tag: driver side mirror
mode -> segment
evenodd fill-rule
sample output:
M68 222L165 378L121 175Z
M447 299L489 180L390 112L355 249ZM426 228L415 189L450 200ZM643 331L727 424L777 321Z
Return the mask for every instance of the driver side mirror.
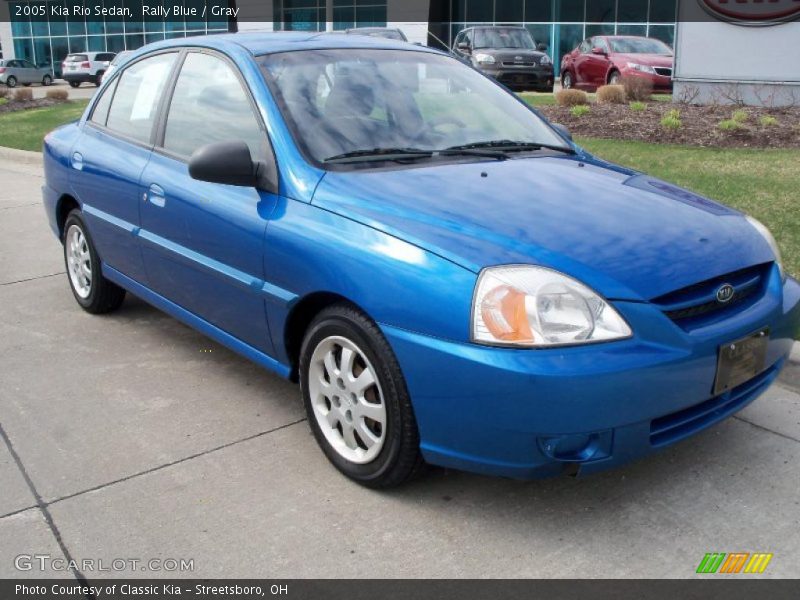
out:
M591 51L592 54L605 56L607 54L605 50L601 48L597 47L593 47Z
M457 49L465 53L469 53L471 52L471 48L469 43L467 42L461 42L457 45Z
M226 141L209 144L201 147L193 153L188 163L189 173L192 178L200 181L245 187L259 187L262 179L259 175L260 165L253 161L248 145L243 141Z
M536 49L541 52L546 52L548 47L547 45L543 43L538 43Z

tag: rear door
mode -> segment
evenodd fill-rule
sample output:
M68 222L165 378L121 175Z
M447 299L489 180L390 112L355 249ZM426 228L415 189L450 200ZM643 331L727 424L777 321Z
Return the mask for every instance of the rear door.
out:
M142 176L141 243L149 284L153 290L238 339L268 354L273 352L267 328L265 298L262 291L264 274L263 254L267 220L276 205L277 197L250 187L240 187L197 181L189 176L188 160L192 153L206 144L234 140L247 142L254 160L262 159L271 151L266 131L245 83L235 65L220 54L200 50L187 53L174 85L159 142Z
M34 65L28 61L23 59L24 60L19 60L19 75L18 79L20 83L36 83L41 81L37 79L38 71Z
M142 201L140 194L140 177L150 158L158 108L171 71L176 63L177 51L170 51L145 58L130 65L113 84L103 89L71 154L71 181L73 189L82 207L88 227L102 262L139 282L146 280L139 246L135 235L140 223L139 206Z

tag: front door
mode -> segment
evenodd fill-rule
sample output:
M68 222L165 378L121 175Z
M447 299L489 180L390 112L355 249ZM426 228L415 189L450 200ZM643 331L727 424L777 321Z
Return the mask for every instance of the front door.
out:
M238 339L268 354L273 352L267 327L265 302L262 290L264 273L263 256L267 220L276 206L276 197L252 188L207 183L191 179L188 170L188 159L195 150L209 143L233 140L247 141L255 160L267 153L268 137L255 112L248 91L232 64L217 54L197 51L188 53L179 73L166 118L162 144L156 148L142 175L141 231L140 236L149 285L153 290Z

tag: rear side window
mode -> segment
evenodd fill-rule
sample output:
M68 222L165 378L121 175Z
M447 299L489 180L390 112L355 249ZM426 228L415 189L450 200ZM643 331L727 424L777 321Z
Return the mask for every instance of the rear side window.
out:
M160 98L176 57L176 53L168 53L151 57L137 62L125 69L118 79L117 89L108 112L106 125L110 130L142 142L149 142Z
M164 141L164 149L181 156L189 156L196 150L206 144L224 141L246 141L255 160L263 156L266 136L255 115L247 94L232 67L222 59L208 54L190 53L186 58L176 83L167 119Z
M99 125L105 126L107 121L110 106L118 80L116 80L106 88L98 100L93 110L90 121Z
M65 62L79 62L88 61L88 56L85 54L70 54L65 58Z

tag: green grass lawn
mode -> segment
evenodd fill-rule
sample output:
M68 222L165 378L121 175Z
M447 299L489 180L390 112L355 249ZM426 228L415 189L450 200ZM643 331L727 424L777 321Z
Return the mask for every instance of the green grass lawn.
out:
M63 124L80 118L89 100L78 100L63 103L51 107L32 109L0 114L0 146L32 151L41 151L44 135L51 130Z
M579 139L578 143L601 158L639 170L685 187L749 214L766 224L774 234L781 248L784 262L788 272L795 277L800 277L800 211L798 207L798 191L800 187L800 150L724 149L661 145L617 140Z

